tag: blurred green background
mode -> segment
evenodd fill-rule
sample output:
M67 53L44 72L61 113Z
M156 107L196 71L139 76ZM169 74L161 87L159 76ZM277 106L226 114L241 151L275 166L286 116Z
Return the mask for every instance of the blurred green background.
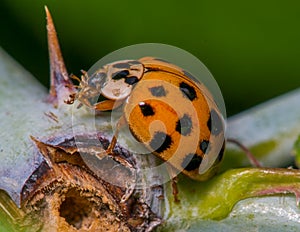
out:
M300 0L254 0L250 1L232 0L200 0L196 1L160 0L144 1L130 0L116 0L112 1L90 0L83 1L65 0L61 1L49 0L0 0L0 22L1 28L0 45L44 84L48 86L49 74L44 5L48 6L53 16L60 41L64 58L69 72L78 75L80 69L87 69L99 59L108 53L125 46L145 42L165 43L179 47L198 57L210 70L219 84L224 96L228 115L236 113L259 103L296 88L300 85L300 67L299 63L300 51Z

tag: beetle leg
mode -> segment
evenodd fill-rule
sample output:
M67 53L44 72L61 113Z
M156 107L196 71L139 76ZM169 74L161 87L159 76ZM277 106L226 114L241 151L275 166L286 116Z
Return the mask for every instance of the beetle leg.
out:
M172 193L174 197L174 201L175 203L179 203L180 201L178 197L178 193L179 193L177 184L178 180L177 176L175 176L171 181L173 182L171 184L172 188Z
M124 194L121 199L121 203L123 203L127 201L132 194L136 186L136 172L134 166L124 158L123 158L120 156L115 154L113 151L116 145L119 131L121 127L122 127L126 124L126 120L124 116L122 116L119 120L116 126L116 129L112 139L108 147L105 152L107 156L108 155L111 156L113 159L122 165L128 168L134 173L134 177L132 180L127 183L126 190ZM101 155L102 154L98 155L101 156Z
M108 147L106 150L102 151L98 154L97 155L99 159L101 159L105 156L107 156L107 155L111 157L116 161L126 167L133 168L134 168L132 164L122 157L121 158L118 154L117 156L114 151L113 151L116 145L119 131L120 128L125 125L126 121L125 122L125 117L121 117L118 122L116 128L116 130Z
M113 154L113 150L117 142L117 138L119 133L120 128L124 126L125 124L126 126L126 120L124 116L122 116L117 123L115 132L111 141L111 142L106 151L107 151L108 154Z
M98 103L94 105L95 110L102 111L107 111L112 110L118 107L123 104L123 101L107 100L103 100L105 101L98 102Z
M122 128L125 124L126 126L126 120L124 116L122 116L119 120L116 126L116 129L111 141L107 149L106 150L107 154L108 154L114 158L117 161L125 166L133 168L133 166L127 161L123 158L122 158L114 153L113 151L116 145L119 132L120 128Z
M70 74L70 78L75 80L79 82L80 84L81 81L82 80L75 75L74 74Z
M178 197L178 193L179 193L177 184L178 180L175 168L168 164L167 165L167 170L171 178L171 183L173 198L174 196L174 201L175 203L179 203L180 201Z

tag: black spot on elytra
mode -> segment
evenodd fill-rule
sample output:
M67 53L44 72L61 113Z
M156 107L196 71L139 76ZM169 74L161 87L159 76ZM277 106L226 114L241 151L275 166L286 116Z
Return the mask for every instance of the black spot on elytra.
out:
M149 145L155 152L160 153L166 150L171 147L172 141L171 136L167 135L166 133L162 132L158 131L160 132L155 132L155 133Z
M223 131L223 122L219 115L218 114L215 110L211 110L209 120L208 118L207 125L212 134L213 135L217 135L221 132Z
M184 159L182 163L182 167L187 171L192 171L199 168L200 165L202 161L202 157L196 154L193 154L191 153L187 155Z
M140 108L143 115L146 116L151 116L155 114L153 109L151 105L144 102L140 102L139 105Z
M117 63L113 64L113 68L124 69L129 69L130 68L130 64L125 62L123 63Z
M119 71L112 74L112 79L117 80L124 78L125 78L129 75L129 71L127 70L121 70L123 71Z
M162 86L157 86L155 87L149 88L150 91L153 96L160 97L166 96L166 91L164 87Z
M185 136L189 135L191 133L192 127L192 121L189 115L185 114L184 115L184 116L176 122L176 131Z
M196 92L194 88L195 87L190 86L190 85L184 82L181 82L179 86L180 88L180 89L184 95L185 96L187 97L192 101L197 97Z
M206 153L208 153L209 147L209 141L207 140L203 140L199 142L199 147L201 151L205 154Z
M130 84L128 85L132 85L136 83L136 81L137 83L139 79L135 76L131 76L126 78L125 79L125 83Z

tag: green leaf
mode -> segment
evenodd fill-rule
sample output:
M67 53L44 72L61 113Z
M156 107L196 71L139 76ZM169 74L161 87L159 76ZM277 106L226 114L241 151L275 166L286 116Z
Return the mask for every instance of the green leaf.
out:
M196 228L201 228L201 231L216 231L220 229L223 231L238 231L238 228L242 228L245 222L252 227L256 227L266 231L271 228L300 228L299 208L297 206L297 201L295 197L269 196L265 195L293 193L300 197L300 174L299 170L281 169L255 168L242 168L229 170L207 182L196 182L182 176L179 180L179 193L180 203L174 203L170 188L168 193L169 199L167 203L166 226L161 231L170 231L171 228L184 229L191 228L187 231L195 231ZM292 219L291 223L285 223ZM274 208L278 209L274 213Z
M21 211L7 194L7 193L1 190L0 191L0 231L4 231L8 232L19 231L19 229L17 223L24 215L22 211Z

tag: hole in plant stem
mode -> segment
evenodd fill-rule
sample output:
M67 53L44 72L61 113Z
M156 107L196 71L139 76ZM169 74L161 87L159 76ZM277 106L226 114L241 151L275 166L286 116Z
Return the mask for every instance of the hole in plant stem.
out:
M67 223L71 225L77 229L81 229L83 221L88 221L88 218L91 217L92 210L92 206L90 202L81 196L79 192L74 190L73 191L71 190L66 194L65 199L62 203L59 210L60 216L64 218L65 219Z

